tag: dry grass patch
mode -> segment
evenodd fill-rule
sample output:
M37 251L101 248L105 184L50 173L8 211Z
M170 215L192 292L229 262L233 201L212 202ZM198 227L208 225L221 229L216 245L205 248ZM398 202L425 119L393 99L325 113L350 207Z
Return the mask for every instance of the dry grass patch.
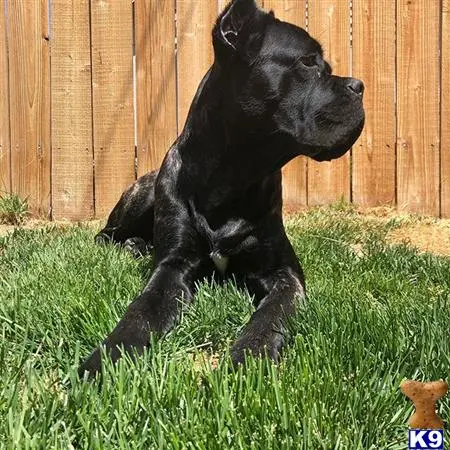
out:
M348 243L357 256L361 256L362 243L374 232L384 234L388 243L393 245L403 243L407 244L422 252L426 252L441 256L450 256L450 219L441 219L400 212L393 207L359 208L352 205L339 203L328 207L319 207L301 211L294 214L286 213L288 229L290 225L309 233L318 233L322 230L331 227L336 228L342 222L346 228L351 228L354 233L352 237L354 241ZM340 241L341 237L336 232L335 239Z
M391 243L406 243L416 248L422 252L427 252L443 256L450 256L450 220L440 219L425 219L417 224L407 224L390 232L387 237L387 241Z
M49 231L53 229L67 230L72 228L75 226L81 226L89 228L95 230L100 230L105 221L103 220L90 220L75 222L71 222L67 220L56 221L52 221L40 219L36 219L32 218L34 219L29 219L19 225L5 224L0 224L0 237L5 236L10 233L17 229L25 229L29 230L36 229L48 229Z

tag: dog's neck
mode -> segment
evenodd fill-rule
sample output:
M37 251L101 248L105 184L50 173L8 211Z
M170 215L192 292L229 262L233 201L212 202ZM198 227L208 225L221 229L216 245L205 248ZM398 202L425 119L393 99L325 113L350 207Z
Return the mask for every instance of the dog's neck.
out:
M251 190L256 195L267 195L268 185L272 185L270 178L279 179L279 169L296 155L283 150L279 135L277 139L277 148L272 148L271 138L255 131L251 133L244 130L237 130L229 124L224 112L223 88L225 76L218 65L214 65L202 80L191 107L188 120L177 142L177 146L193 190L197 194L210 196L213 203L218 205Z

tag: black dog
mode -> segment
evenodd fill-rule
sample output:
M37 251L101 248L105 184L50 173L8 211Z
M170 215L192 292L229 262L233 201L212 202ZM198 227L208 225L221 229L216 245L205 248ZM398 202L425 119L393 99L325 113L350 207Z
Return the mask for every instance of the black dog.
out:
M246 351L254 355L266 354L276 361L283 342L283 320L294 311L294 297L305 297L304 278L297 259L285 233L282 220L281 167L297 155L306 155L318 161L330 160L341 156L351 147L362 131L364 119L362 103L363 85L360 80L333 76L329 64L324 61L321 46L302 29L280 21L257 7L254 0L233 0L219 17L213 30L215 61L198 88L183 132L169 151L158 173L153 172L141 178L122 196L97 240L109 239L123 244L136 252L144 251L150 244L154 246L155 269L145 289L129 306L124 316L103 344L112 360L117 360L123 351L140 353L149 343L151 334L162 335L176 324L182 299L186 303L193 299L195 282L216 272L222 278L231 275L252 293L257 309L232 349L233 363L243 362ZM79 369L93 374L101 368L101 352L96 348Z

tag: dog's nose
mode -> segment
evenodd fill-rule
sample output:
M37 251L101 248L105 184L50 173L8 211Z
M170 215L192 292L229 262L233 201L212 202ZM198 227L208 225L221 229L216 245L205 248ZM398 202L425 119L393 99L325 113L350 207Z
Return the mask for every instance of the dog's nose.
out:
M353 78L349 78L348 80L347 87L349 90L360 96L362 96L364 92L364 85L362 81L358 79Z

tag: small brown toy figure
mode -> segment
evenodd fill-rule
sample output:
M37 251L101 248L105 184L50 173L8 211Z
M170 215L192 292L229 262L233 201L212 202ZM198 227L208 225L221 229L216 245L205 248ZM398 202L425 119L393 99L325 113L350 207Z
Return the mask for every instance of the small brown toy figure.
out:
M410 428L419 429L443 429L444 425L443 421L436 413L436 402L446 394L448 390L448 383L442 380L431 382L422 382L410 380L404 380L400 386L401 390L414 404L415 408L415 412L411 417L408 423Z

